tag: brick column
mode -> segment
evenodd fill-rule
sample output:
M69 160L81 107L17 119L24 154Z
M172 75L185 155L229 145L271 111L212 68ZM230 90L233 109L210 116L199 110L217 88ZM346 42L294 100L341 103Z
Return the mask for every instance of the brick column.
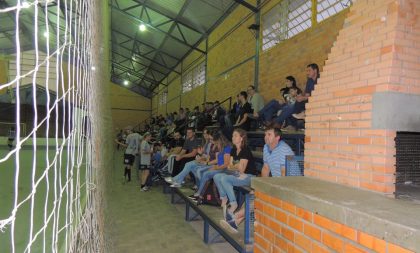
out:
M418 16L420 9L420 1L410 0L356 0L353 4L322 71L321 76L307 106L305 156L305 175L342 184L388 194L393 193L395 189L395 156L394 138L398 129L381 125L382 119L374 119L382 116L377 98L384 94L420 94L420 20ZM396 104L391 107L404 109L404 104Z

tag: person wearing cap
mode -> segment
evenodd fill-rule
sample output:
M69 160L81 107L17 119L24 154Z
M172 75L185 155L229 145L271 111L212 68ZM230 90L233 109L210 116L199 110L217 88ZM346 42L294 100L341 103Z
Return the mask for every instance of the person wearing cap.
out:
M149 143L151 139L151 135L148 131L143 135L143 139L140 146L140 164L139 169L141 173L140 174L141 190L144 191L148 191L150 188L152 183L150 175L151 159L152 153L152 148L150 144Z

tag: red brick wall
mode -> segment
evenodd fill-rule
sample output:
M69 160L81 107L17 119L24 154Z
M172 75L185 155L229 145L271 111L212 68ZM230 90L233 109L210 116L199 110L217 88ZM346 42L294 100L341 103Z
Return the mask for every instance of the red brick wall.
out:
M292 204L267 195L261 192L256 192L255 209L255 220L256 218L254 238L255 242L254 247L254 253L298 252L311 252L315 253L340 252L358 253L363 252L394 253L406 253L413 252L393 244L345 225L335 222L327 218L308 211Z
M372 98L374 93L388 91L420 94L420 32L418 15L420 8L420 1L410 0L359 0L354 2L326 62L315 90L307 105L305 156L305 175L356 187L389 194L395 190L394 182L395 165L394 130L381 130L372 128Z

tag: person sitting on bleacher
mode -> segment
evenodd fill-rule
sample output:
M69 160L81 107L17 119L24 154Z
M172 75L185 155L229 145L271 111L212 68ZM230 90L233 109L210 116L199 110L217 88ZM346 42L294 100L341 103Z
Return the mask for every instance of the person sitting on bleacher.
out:
M279 100L273 99L264 106L261 110L257 111L254 110L252 117L261 120L265 125L269 125L273 118L277 116L277 112L281 110L285 107L286 110L292 110L296 100L296 94L302 91L296 86L296 79L292 76L287 76L285 82L287 87L280 89L281 94L281 98Z
M239 94L239 98L241 105L236 123L235 123L234 127L236 127L246 130L244 131L249 131L251 122L247 115L250 113L252 113L252 109L250 104L248 103L247 99L248 95L247 92L243 91L242 90Z
M173 165L175 158L181 151L184 144L184 140L181 136L180 132L179 131L175 131L173 135L173 140L169 141L168 146L169 152L163 155L163 160L167 160L166 166L161 170L166 172L167 173L172 173L173 169Z
M284 122L286 119L289 126L286 130L296 130L297 126L297 119L291 115L298 114L305 111L305 106L309 98L317 83L317 79L319 78L319 68L317 64L313 63L308 65L307 66L307 81L304 93L297 96L296 98L296 102L294 106L291 110L282 110L282 113L276 118L274 120L278 127L284 126Z
M210 167L206 169L201 169L197 170L197 176L199 180L199 186L197 192L188 197L196 201L198 205L202 203L205 185L210 180L217 174L225 172L230 161L230 156L232 145L220 131L216 131L212 134L213 138L213 143L219 151L216 156L216 162L209 162Z
M255 86L251 85L247 88L248 99L247 99L250 104L252 108L253 112L257 112L261 110L264 106L264 100L262 96L255 90Z
M250 149L247 144L247 133L242 129L235 129L232 137L233 147L230 154L230 162L227 173L219 174L213 178L219 192L220 198L222 202L221 205L223 209L223 214L228 221L234 219L234 212L238 206L233 188L235 186L250 186L252 177L258 174L255 164L254 158ZM227 209L227 203L229 200L230 207Z
M180 153L175 157L175 161L173 165L172 175L173 177L179 174L184 167L187 162L194 160L196 155L197 155L197 147L200 145L195 135L195 129L190 127L188 127L186 131L186 139L184 143L183 147Z
M197 151L198 153L195 160L186 163L183 169L177 176L173 177L166 177L165 180L167 183L171 183L171 187L181 187L182 183L184 179L190 172L193 173L196 179L196 187L199 183L197 180L197 175L196 173L199 168L204 167L209 167L209 161L214 161L216 155L214 151L212 141L212 137L208 128L205 128L203 132L203 137L205 141L204 145L202 147L198 147ZM194 188L196 190L199 188Z
M241 106L241 104L239 98L239 94L237 94L236 97L236 101L232 106L231 110L230 111L227 115L224 116L225 125L229 128L230 128L234 125L233 124L232 122L236 122L236 121L238 117Z
M264 177L272 176L274 177L283 176L282 170L285 170L286 156L293 155L295 154L289 145L281 139L281 130L272 126L268 126L265 130L265 138L264 136L265 144L263 150L263 160L264 164L261 172L261 176Z
M264 164L261 173L261 177L268 177L270 176L275 177L282 176L282 170L285 169L286 157L290 155L294 155L294 153L288 144L281 140L281 130L272 126L268 126L265 130L265 138L264 136L265 144L263 150L263 158ZM225 219L220 221L221 226L232 232L237 233L237 229L239 224L244 220L245 216L245 208L243 207L234 214L232 219L229 220Z

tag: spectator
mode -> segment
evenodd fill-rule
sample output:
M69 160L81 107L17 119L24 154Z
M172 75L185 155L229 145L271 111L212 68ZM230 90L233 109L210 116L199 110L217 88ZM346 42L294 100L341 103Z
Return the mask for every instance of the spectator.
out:
M247 145L247 133L242 129L235 129L232 137L233 147L230 153L230 162L228 168L228 173L220 174L214 176L214 181L219 191L220 198L222 202L221 205L223 209L223 214L226 218L229 221L234 219L234 212L238 207L235 194L233 188L235 186L250 186L251 180L252 177L257 175L257 171L255 165L254 158L250 149ZM228 209L227 207L228 199L230 205Z
M286 130L296 129L297 123L296 119L292 117L292 114L297 114L305 110L305 106L317 82L317 78L319 77L319 69L317 64L314 63L307 65L307 77L308 77L305 90L303 95L298 95L296 98L296 102L293 107L283 108L279 116L274 119L275 126L280 128L284 126L284 122L287 118L291 121L290 126L292 126Z
M181 151L175 158L175 162L173 167L172 174L173 177L179 174L179 173L187 162L194 160L197 153L197 148L199 145L197 138L195 136L195 132L194 128L187 128L186 139L184 143L184 145Z
M296 116L293 116L289 117L290 129L293 130L297 128L297 119L303 118L305 117L306 103L308 102L308 98L310 97L312 92L314 89L316 84L319 77L319 68L317 64L313 63L307 66L307 77L308 77L304 93L305 94L297 96L296 101L297 101L295 105L293 113Z
M230 128L233 126L232 122L236 122L236 121L238 117L241 106L239 98L239 94L237 94L236 97L236 101L233 105L229 114L224 117L225 121L225 123L226 127Z
M263 158L264 164L261 173L261 177L269 177L270 175L274 177L281 176L281 171L285 166L286 156L294 154L290 147L285 142L281 140L281 130L278 128L273 128L272 126L268 126L265 130L265 138L264 136L265 144L263 154ZM221 226L232 232L237 233L237 229L239 224L244 220L245 216L245 209L241 208L238 212L235 213L233 219L229 220L221 220L220 222Z
M277 116L277 112L282 109L286 106L290 107L290 110L293 108L296 99L293 99L297 96L293 96L290 92L291 89L298 89L297 91L301 90L297 88L295 78L292 76L287 76L285 82L287 87L280 89L281 94L281 98L278 100L274 99L267 103L262 109L258 111L254 111L253 117L263 121L265 125L269 125L273 118ZM289 110L287 107L286 110Z
M264 100L262 96L258 93L256 91L254 86L253 85L249 85L247 89L248 99L247 99L250 104L253 111L253 112L257 112L261 110L264 106Z
M196 186L198 183L196 171L202 167L208 167L210 162L215 159L215 153L211 152L213 146L212 141L212 137L207 127L203 132L203 137L205 141L203 147L199 147L197 150L198 155L196 156L195 160L186 163L183 169L177 176L173 177L169 177L165 178L165 182L171 183L171 187L180 187L184 179L189 173L193 173L196 179Z
M222 128L224 125L224 117L226 114L226 112L224 108L220 106L220 102L219 101L215 101L214 106L213 119L217 121L220 125Z
M202 194L204 194L204 188L207 182L213 178L216 174L224 172L227 168L230 161L230 154L232 147L232 145L220 131L218 131L213 134L213 142L217 150L219 150L216 157L216 161L207 164L211 167L200 169L202 170L197 170L197 176L199 180L199 186L197 192L188 197L198 202L196 203L201 205L203 198Z
M248 114L253 112L250 104L248 103L247 98L247 93L244 91L243 91L239 93L239 98L241 105L238 116L238 118L234 127L238 127L241 128L246 131L249 131L250 127L250 121L248 118Z
M294 155L294 153L288 144L281 140L281 131L279 128L275 128L269 125L265 130L265 138L264 136L265 144L263 150L263 158L264 164L260 175L267 178L270 174L274 177L282 176L282 170L285 168L286 156L290 155Z
M173 138L168 144L169 153L168 151L163 157L164 160L167 160L167 164L165 166L162 170L167 172L172 173L173 169L173 166L175 158L178 154L180 154L185 141L181 137L181 135L179 131L175 131L173 135Z

